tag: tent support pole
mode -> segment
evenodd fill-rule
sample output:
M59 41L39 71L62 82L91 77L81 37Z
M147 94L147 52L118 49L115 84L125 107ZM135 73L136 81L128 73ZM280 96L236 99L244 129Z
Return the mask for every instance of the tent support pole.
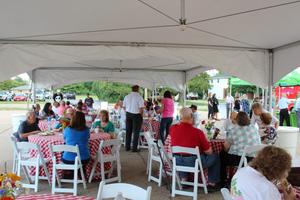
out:
M36 102L36 70L33 70L32 73L32 90L33 104L37 103Z
M186 107L186 103L187 89L187 74L185 70L184 75L184 82L183 97L183 106Z
M274 65L273 65L274 63L273 50L269 50L269 82L268 89L269 95L268 93L269 99L268 111L272 113L273 97L272 99L273 89L273 75Z

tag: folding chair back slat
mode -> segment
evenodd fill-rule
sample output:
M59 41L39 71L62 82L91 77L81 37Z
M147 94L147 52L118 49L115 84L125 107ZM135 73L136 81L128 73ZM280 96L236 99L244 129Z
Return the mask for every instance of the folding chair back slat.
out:
M114 198L119 194L117 193L121 193L124 198L134 200L150 200L151 192L151 187L148 187L147 190L144 189L134 185L130 184L120 183L116 183L107 185L106 186L104 181L103 180L100 184L97 197L97 200L101 200L110 198Z
M238 169L242 168L243 164L245 166L249 165L247 164L247 160L246 156L250 154L255 153L259 151L268 145L262 144L258 144L260 145L249 146L245 147L245 148L242 155L238 168Z

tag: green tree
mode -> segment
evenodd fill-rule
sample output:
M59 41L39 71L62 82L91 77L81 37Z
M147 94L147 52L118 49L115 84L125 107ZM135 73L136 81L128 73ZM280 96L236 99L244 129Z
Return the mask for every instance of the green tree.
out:
M188 91L191 92L196 93L198 94L201 99L205 93L206 94L211 87L210 82L209 84L210 76L205 72L203 72L198 75L190 80L187 84L188 86Z
M73 92L80 95L88 93L91 93L92 86L92 82L84 82L82 83L73 84L62 86L64 87L58 88L62 91L60 92Z
M241 94L254 93L256 92L256 86L239 85L238 85L232 85L232 95L235 95L237 93Z
M119 99L123 99L127 94L131 92L131 85L121 83L117 83L100 81L95 81L97 82L93 82L92 87L92 91L98 98L100 100L111 102L115 102Z
M21 86L27 84L27 82L22 79L23 78L17 77L14 79L8 80L1 82L0 83L0 88L1 92L3 90L9 90L15 87Z

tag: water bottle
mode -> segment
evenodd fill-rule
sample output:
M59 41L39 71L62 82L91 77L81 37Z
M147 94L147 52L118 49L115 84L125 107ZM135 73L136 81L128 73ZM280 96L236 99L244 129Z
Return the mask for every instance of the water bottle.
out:
M125 200L125 199L122 194L123 193L119 192L118 193L114 200Z
M48 117L47 123L48 127L48 131L51 131L51 117Z

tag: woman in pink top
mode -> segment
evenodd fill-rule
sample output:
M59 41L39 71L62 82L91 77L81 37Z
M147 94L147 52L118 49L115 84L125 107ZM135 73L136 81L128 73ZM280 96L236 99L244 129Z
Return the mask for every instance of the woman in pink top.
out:
M66 106L64 101L62 101L61 100L60 105L57 110L57 113L59 116L63 116L66 109Z
M171 125L173 120L174 106L174 102L171 95L170 91L166 91L164 94L164 98L161 101L162 106L161 107L161 111L162 117L160 125L160 137L162 142L164 143L164 141L167 137L169 133L169 129ZM165 133L166 131L166 135Z

